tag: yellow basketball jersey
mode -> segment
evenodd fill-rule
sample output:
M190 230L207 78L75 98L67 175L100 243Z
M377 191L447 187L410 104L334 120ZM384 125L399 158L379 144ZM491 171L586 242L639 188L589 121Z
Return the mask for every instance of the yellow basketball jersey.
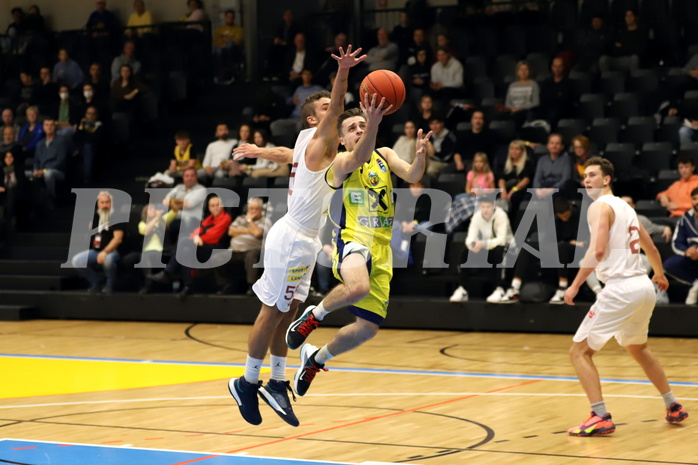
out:
M394 208L391 173L387 161L379 152L374 150L369 161L350 174L339 189L335 191L330 206L330 217L335 225L342 230L341 235L344 242L357 242L370 248L373 245L388 245L391 239L394 214ZM333 185L334 170L332 165L327 173L328 184Z

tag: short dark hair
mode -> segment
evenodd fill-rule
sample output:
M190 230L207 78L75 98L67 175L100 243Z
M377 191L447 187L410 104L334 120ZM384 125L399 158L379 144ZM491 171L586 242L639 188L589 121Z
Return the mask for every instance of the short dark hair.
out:
M691 156L686 155L682 155L678 157L677 161L677 165L680 164L686 164L695 165L694 161Z
M230 9L227 9L224 14L225 15L229 14L229 13L234 15L234 16L236 15L234 10Z
M559 196L554 199L553 205L554 203L554 210L555 214L559 214L567 212L571 210L572 206L569 200L564 197Z
M341 130L342 124L346 119L357 116L362 116L365 118L363 111L359 108L354 108L347 110L341 114L338 118L337 125L337 130L341 138Z
M614 167L612 163L607 159L600 157L592 157L585 162L584 167L593 166L599 166L603 176L610 176L612 180L614 176Z
M691 196L692 197L698 195L698 187L697 187L693 189L690 194Z
M301 107L300 116L303 128L309 128L310 126L307 120L308 116L315 116L315 110L314 103L318 100L322 98L331 98L330 92L326 90L322 90L314 93L307 97Z
M191 139L190 133L188 131L180 130L181 131L177 131L175 135L175 139Z
M441 115L437 114L434 114L429 118L428 123L430 124L433 122L437 122L444 123L445 121L445 120Z

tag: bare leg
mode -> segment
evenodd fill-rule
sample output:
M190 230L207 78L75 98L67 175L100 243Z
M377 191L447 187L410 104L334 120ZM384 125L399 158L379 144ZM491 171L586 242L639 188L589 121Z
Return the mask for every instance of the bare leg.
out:
M300 303L299 301L294 299L291 304L288 312L284 313L272 336L270 346L270 351L271 355L282 357L287 357L288 351L288 347L286 343L286 332L289 326L295 319L298 307Z
M368 270L364 257L360 254L354 253L347 256L343 261L341 269L341 275L344 282L338 285L328 293L322 302L325 309L330 312L347 306L357 302L364 298L370 292L370 286Z
M646 345L648 344L642 344L640 345L630 345L625 348L634 358L643 369L648 378L662 395L668 393L671 389L662 366L657 358Z
M326 345L331 354L335 356L353 349L361 345L375 336L378 332L379 326L374 323L368 321L357 317L357 321L341 328L335 335L333 339Z
M248 338L248 355L253 358L264 360L272 342L272 338L280 323L289 312L284 313L280 311L275 307L271 307L263 304Z
M595 353L588 345L587 340L580 342L574 342L570 350L570 358L575 369L580 382L591 404L603 401L599 375L592 358Z

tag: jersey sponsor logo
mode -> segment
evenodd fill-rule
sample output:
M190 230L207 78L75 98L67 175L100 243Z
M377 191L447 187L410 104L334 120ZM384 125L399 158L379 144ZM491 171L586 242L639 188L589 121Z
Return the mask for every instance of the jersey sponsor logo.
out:
M302 267L296 267L290 269L287 277L287 282L296 282L301 281L307 272L310 266L304 266Z
M370 171L368 175L368 181L373 187L377 186L380 181L379 177L378 176L375 172L371 171Z
M377 159L377 164L384 174L385 173L387 172L387 169L385 165L381 159Z
M351 190L348 194L348 199L350 204L353 205L363 205L364 203L364 191L362 190Z
M374 228L392 228L393 224L393 217L377 216L358 216L357 219L360 225L365 227Z

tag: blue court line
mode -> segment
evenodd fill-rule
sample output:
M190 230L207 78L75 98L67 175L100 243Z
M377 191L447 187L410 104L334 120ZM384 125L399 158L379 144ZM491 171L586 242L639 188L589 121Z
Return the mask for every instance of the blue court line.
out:
M431 371L419 370L385 369L361 368L354 368L332 367L332 371L364 373L442 376L477 378L508 379L561 381L577 382L579 378L572 376L531 375L521 374L504 374L469 372ZM11 354L0 354L0 358L5 357L16 357L44 359L90 361L117 362L185 365L208 366L244 367L244 364L196 362L179 361L145 360L86 357L78 357L43 355ZM650 380L641 380L610 378L601 378L601 382L627 384L651 384ZM687 387L698 387L698 382L671 381L672 385ZM299 368L299 366L287 366L293 369ZM268 368L269 364L263 366Z
M40 441L7 439L0 439L0 459L9 461L34 465L51 465L60 464L83 465L115 465L132 464L169 465L185 463L191 461L211 465L352 465L346 462L336 462L301 460L215 453L179 451L173 450L139 448Z

